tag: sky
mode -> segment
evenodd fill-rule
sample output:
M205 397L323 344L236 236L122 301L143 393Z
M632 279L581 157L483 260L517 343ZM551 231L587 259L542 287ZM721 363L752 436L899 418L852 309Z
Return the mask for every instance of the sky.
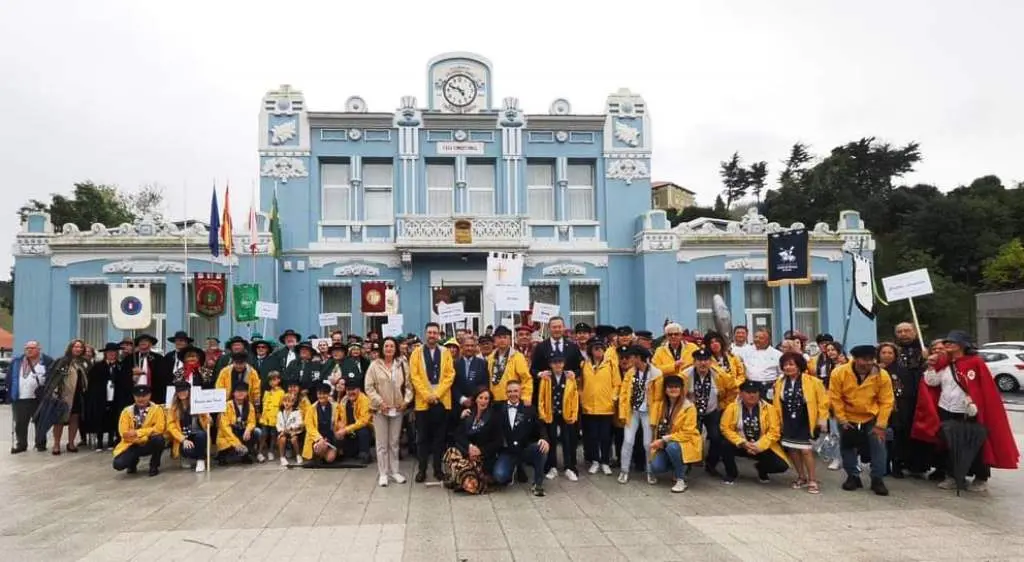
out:
M341 110L348 96L363 96L371 111L394 111L402 95L414 95L424 104L426 63L434 54L466 50L486 56L494 65L495 100L515 95L528 113L546 113L551 100L564 96L578 113L599 113L607 95L624 86L644 96L653 120L653 179L676 182L697 191L699 202L710 204L721 188L717 165L737 150L746 161L767 160L773 182L791 145L800 140L822 155L836 145L871 135L896 145L919 141L924 159L906 183L927 182L948 190L986 174L998 174L1007 185L1024 179L1024 76L1019 71L1024 42L1018 23L1024 20L1024 1L866 0L734 0L727 2L522 0L512 3L339 2L235 0L158 2L6 0L0 8L0 101L6 133L0 137L2 212L0 239L8 249L18 229L16 210L26 200L70 191L75 181L90 180L132 190L151 182L166 186L166 217L206 217L212 184L231 183L236 224L244 219L258 175L257 117L264 92L286 82L302 90L312 111ZM14 258L0 250L0 277L5 277Z

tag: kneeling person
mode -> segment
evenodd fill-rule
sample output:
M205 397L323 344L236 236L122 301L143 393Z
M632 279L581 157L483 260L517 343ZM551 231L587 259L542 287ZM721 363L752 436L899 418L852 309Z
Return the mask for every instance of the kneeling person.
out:
M150 456L149 475L154 476L158 474L162 452L165 447L164 433L166 429L166 419L163 407L151 403L151 388L147 385L137 385L133 389L135 404L122 410L119 418L118 429L120 440L113 452L113 466L115 470L133 474L137 472L137 467L141 457Z
M543 483L545 478L544 468L550 447L544 426L540 422L535 410L521 401L522 388L518 380L510 380L505 384L507 402L496 410L502 432L504 445L495 463L493 477L498 484L507 484L511 482L517 466L528 464L533 467L533 495L540 497L544 495Z
M232 397L224 414L219 416L219 428L217 442L219 459L222 464L226 464L229 458L233 457L246 464L253 464L262 432L256 426L256 409L250 402L249 394L250 390L247 383L242 382L235 385Z
M669 375L663 379L664 391L663 418L656 427L657 438L651 444L651 473L655 474L672 471L675 481L671 490L674 494L686 491L685 476L686 464L699 462L702 458L703 439L697 424L697 408L684 394L684 379L676 375Z
M189 460L195 461L195 471L200 473L206 471L207 437L207 430L210 426L211 417L207 414L192 415L190 394L192 386L189 382L182 380L175 384L176 392L169 411L167 423L167 434L170 439L172 447L171 452L172 458L182 458L183 464Z
M344 458L357 458L363 464L369 464L369 455L372 417L370 399L355 385L345 386L345 396L341 399L338 410L339 418L336 433Z
M764 484L769 482L769 474L786 472L789 467L788 460L780 445L781 427L776 409L768 402L761 400L761 384L754 381L746 381L740 386L740 398L728 406L722 416L720 429L725 442L722 448L722 457L726 472L724 484L733 484L738 474L735 457L739 456L754 459L759 481Z
M308 412L304 417L305 425L305 440L302 453L303 458L312 461L331 463L336 460L338 452L338 440L335 434L335 424L338 417L337 405L331 401L332 386L328 383L324 382L316 389L317 401L309 407Z

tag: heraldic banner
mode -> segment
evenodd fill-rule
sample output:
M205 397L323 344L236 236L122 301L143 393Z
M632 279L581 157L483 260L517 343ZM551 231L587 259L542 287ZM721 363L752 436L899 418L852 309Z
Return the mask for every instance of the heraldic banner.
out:
M126 283L124 284L109 284L109 292L111 311L111 320L115 328L121 330L141 330L147 328L152 320L152 305L150 285L145 283Z
M194 273L194 309L196 313L209 318L217 317L225 313L226 301L226 284L225 275L221 273Z
M259 301L259 284L236 284L233 288L234 308L235 320L239 322L255 322L257 319L257 301Z
M386 313L386 299L387 283L382 281L364 281L362 284L362 314L372 313L381 314Z
M769 234L767 244L767 285L773 287L789 283L798 284L811 283L809 236L805 229L795 229L782 232Z

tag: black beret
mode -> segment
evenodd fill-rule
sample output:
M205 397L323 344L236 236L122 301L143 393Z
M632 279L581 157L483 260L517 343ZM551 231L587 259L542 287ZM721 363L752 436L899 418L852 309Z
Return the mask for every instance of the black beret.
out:
M653 333L649 331L645 330L641 330L635 332L636 337L641 338L649 339L653 339Z
M755 382L750 380L745 380L740 386L739 390L742 392L760 392L761 388L759 384Z
M586 347L589 349L596 347L606 348L607 346L605 341L601 338L596 336L590 338L586 343Z
M818 335L815 339L816 343L820 344L826 342L834 342L834 337L830 334L824 333Z
M331 384L327 382L322 382L321 384L317 385L316 390L317 393L325 393L330 394L333 390Z
M629 356L629 351L630 353L631 346L621 345L616 348L619 357L622 358Z
M606 338L611 335L616 334L616 330L615 327L608 325L597 325L594 330L595 335L602 338Z
M494 329L493 337L510 336L512 335L512 331L507 327L503 325L501 325Z
M638 345L628 346L626 353L627 356L634 356L639 357L645 359L649 358L651 354L647 349Z
M564 353L557 351L553 351L549 358L549 363L553 363L557 362L564 363L566 359Z
M684 382L682 378L676 375L668 375L663 378L663 384L665 388L672 387L685 387Z
M187 391L191 390L191 385L188 381L180 380L174 384L175 390L177 392Z
M852 348L849 352L850 356L854 358L868 359L872 359L876 357L877 351L873 345L859 345Z
M574 328L574 332L579 333L592 333L592 329L590 325L584 322L581 322L576 324Z
M710 351L706 349L699 349L694 352L692 357L695 361L700 360L709 360L713 357Z
M617 334L625 336L631 335L634 333L632 328L628 325L624 325L617 328Z
M233 388L233 392L237 392L242 391L247 392L249 391L249 387L248 383L244 382L239 382L235 384Z
M139 384L141 385L135 385L132 390L132 394L135 396L141 396L148 395L152 393L150 385Z
M493 343L493 337L488 335L483 335L478 338L478 342L479 344L488 343Z

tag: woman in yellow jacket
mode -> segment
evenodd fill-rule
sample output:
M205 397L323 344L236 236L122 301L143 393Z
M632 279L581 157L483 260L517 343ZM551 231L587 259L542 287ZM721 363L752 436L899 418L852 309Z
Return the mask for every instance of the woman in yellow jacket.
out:
M769 474L786 472L789 468L788 459L779 442L781 434L780 422L776 408L771 404L761 399L759 383L746 381L740 386L740 398L728 406L722 416L720 429L724 439L722 455L726 473L723 483L733 484L738 474L735 458L739 456L754 459L759 481L766 484L770 481Z
M195 472L200 473L206 471L206 459L208 443L208 432L210 428L211 416L207 414L193 416L190 411L191 403L190 395L192 387L189 382L183 380L176 383L176 393L169 410L167 417L167 429L166 434L172 445L171 457L175 459L182 458L183 464L188 459L195 461Z
M662 373L655 367L650 364L650 351L640 346L632 346L625 352L632 364L624 379L620 389L618 409L620 419L624 426L623 442L620 452L620 471L618 482L625 485L628 481L636 431L641 428L643 437L643 451L648 450L653 439L653 424L661 419L663 397L662 382ZM650 472L649 458L647 458L646 474L648 482L653 484L657 481Z
M166 427L165 411L163 407L151 402L151 388L147 385L137 385L133 389L135 404L122 410L119 418L118 429L120 440L113 452L113 468L118 471L124 470L129 474L135 474L141 456L150 456L149 475L156 476L159 472L160 461L165 444L164 434Z
M587 357L582 368L582 416L585 462L590 464L589 472L594 475L604 466L610 471L613 421L617 416L619 395L622 381L618 363L606 349L606 344L603 338L593 337L587 342Z
M684 391L685 384L682 378L676 375L670 375L663 378L664 394L664 418L657 424L656 433L660 436L650 444L651 456L650 472L656 474L672 471L674 478L673 493L680 493L686 491L685 474L686 464L699 462L703 457L703 439L697 425L697 414L695 405L686 398Z
M256 408L249 401L250 387L244 382L235 384L232 395L225 412L218 417L218 429L217 442L219 461L225 465L232 451L236 458L246 464L254 462L261 432L257 426Z
M810 494L820 494L820 487L816 477L815 461L811 440L828 430L828 403L823 384L815 376L808 374L806 361L801 353L787 352L780 358L779 363L783 376L776 380L774 391L774 406L782 422L781 444L787 450L791 464L795 467L798 476L791 486L795 489L807 488Z
M729 351L725 338L720 334L716 332L709 332L704 337L703 348L711 354L713 364L735 379L737 386L745 381L745 367L742 360Z
M554 351L549 358L550 374L544 374L538 380L537 410L539 419L546 425L546 433L550 444L545 465L547 479L557 478L557 444L561 443L564 473L567 479L574 482L578 480L576 463L579 431L576 424L578 418L580 403L576 377L576 373L564 371L565 357L561 352Z

